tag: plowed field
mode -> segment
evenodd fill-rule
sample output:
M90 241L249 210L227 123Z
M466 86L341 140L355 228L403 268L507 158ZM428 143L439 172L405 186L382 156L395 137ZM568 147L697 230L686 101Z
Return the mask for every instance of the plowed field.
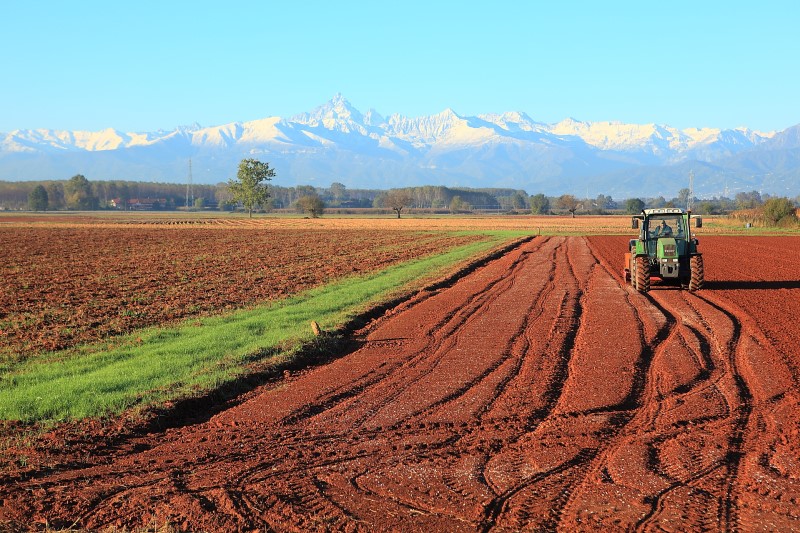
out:
M71 459L50 470L12 472L4 475L0 489L0 522L25 527L135 527L169 524L181 529L217 531L400 530L429 531L604 530L790 530L800 528L800 412L797 303L800 299L800 238L749 238L745 255L741 239L702 238L709 288L693 293L660 286L643 296L624 284L619 273L628 237L552 237L534 239L467 275L448 288L422 293L360 333L356 348L326 364L257 389L228 408L166 431L139 435L89 453L75 447ZM53 447L62 444L54 431Z
M149 325L169 323L187 317L228 310L284 297L347 275L363 273L480 239L480 236L452 236L445 233L352 229L331 231L312 229L276 229L260 224L247 229L182 227L173 230L160 223L155 227L108 225L25 227L22 223L0 228L0 354L20 359L43 350L59 350L86 342L92 342Z

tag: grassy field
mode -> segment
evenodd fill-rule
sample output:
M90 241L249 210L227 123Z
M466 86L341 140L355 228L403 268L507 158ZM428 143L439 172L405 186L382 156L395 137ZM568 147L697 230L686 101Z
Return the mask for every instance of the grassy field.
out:
M518 232L486 233L485 239L418 260L408 261L374 273L350 277L268 304L215 316L190 319L177 326L146 328L116 339L111 350L103 343L88 344L74 349L48 353L19 363L6 363L0 378L0 419L50 423L55 421L116 414L135 406L144 407L166 401L204 393L229 383L258 368L287 363L300 348L318 341L309 324L313 319L325 330L334 332L368 309L416 288L461 264L520 236Z

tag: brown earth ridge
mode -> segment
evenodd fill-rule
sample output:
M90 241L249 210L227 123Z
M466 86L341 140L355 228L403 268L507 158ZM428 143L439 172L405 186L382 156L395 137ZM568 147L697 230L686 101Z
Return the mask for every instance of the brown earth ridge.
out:
M51 527L136 528L167 523L181 530L204 531L335 531L698 530L778 531L800 529L800 409L798 383L800 336L796 307L800 297L800 238L747 238L749 253L742 254L742 239L709 236L702 240L708 287L695 293L655 285L647 295L635 292L620 278L626 236L538 237L481 266L448 287L422 292L356 334L354 349L328 363L262 386L228 408L194 423L134 436L101 450L72 447L73 458L52 469L9 471L0 476L0 523L18 529Z

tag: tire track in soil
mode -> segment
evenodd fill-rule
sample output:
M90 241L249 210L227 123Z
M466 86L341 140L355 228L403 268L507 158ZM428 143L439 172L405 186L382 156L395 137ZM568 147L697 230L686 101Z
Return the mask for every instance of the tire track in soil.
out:
M648 335L652 336L651 342L660 343L667 337L669 331L664 323L644 323L635 313L629 297L614 280L607 268L602 265L593 269L589 281L590 287L582 303L589 317L580 327L578 349L570 364L572 380L577 384L571 390L567 383L567 392L560 402L556 418L561 418L582 429L593 428L593 432L583 434L588 439L565 472L557 497L549 500L550 510L548 519L536 526L544 530L586 528L587 519L576 514L573 508L588 509L590 516L596 512L595 508L604 508L606 503L589 503L586 496L596 488L586 489L596 479L608 479L605 461L634 419L634 411L646 386L645 375L652 359L651 344L643 342ZM573 433L562 420L556 434ZM604 336L618 346L614 348L596 340ZM591 319L615 313L615 321ZM620 371L626 375L617 381L609 375ZM608 335L610 327L617 330L614 335ZM603 390L602 385L611 383L611 387ZM598 331L599 325L607 331ZM522 517L528 519L526 512Z
M332 382L326 373L305 377L306 382L314 380L295 391L287 391L280 403L289 406L300 405L301 409L291 412L273 410L268 413L250 411L247 404L231 415L238 417L244 414L266 421L290 424L307 419L307 423L324 427L332 418L340 425L347 417L355 428L376 419L384 406L397 403L399 397L411 394L407 391L416 386L441 364L444 357L451 357L472 323L485 317L487 308L514 285L514 277L528 256L539 248L541 242L534 242L525 250L518 250L506 256L507 264L499 271L477 271L469 280L449 289L448 293L456 293L450 306L443 309L436 297L437 292L425 294L403 310L403 321L390 321L377 331L368 335L358 353L360 357L331 363L342 368L334 370L351 376L352 382ZM403 356L387 361L386 352L400 349ZM390 419L371 423L372 427L390 426L394 422ZM359 377L357 368L367 368L366 379ZM364 365L363 359L376 360L376 366ZM470 329L485 333L485 324ZM260 402L254 401L255 408L260 409ZM316 397L307 397L310 389ZM401 419L413 418L411 413ZM409 332L408 323L413 326Z
M683 426L681 432L671 436L663 431L656 444L663 451L674 441L675 449L659 454L653 462L656 469L672 478L669 486L650 497L653 506L650 512L637 523L637 530L658 529L679 529L681 524L697 527L719 527L725 530L737 530L752 524L752 520L742 520L740 510L743 498L742 464L746 461L752 462L772 446L763 440L757 421L771 415L761 407L784 396L791 385L790 371L775 358L769 366L779 375L774 382L771 375L768 384L752 370L743 371L741 361L760 351L763 356L769 349L755 341L756 336L745 331L740 320L731 312L701 295L672 291L657 291L650 296L662 302L672 315L683 320L682 326L705 337L704 345L714 362L711 372L676 391L683 402L708 400L707 392L713 389L724 398L725 408L716 414L691 419L687 417L673 422ZM682 456L697 456L699 450L687 443L693 439L701 440L706 458L695 458L694 464L681 464ZM696 506L686 505L686 497L680 493L701 493ZM769 394L753 393L754 388L763 389L764 384L773 389ZM786 517L775 516L776 522L787 526ZM709 458L708 449L716 449Z
M521 335L525 341L512 343L510 347L506 345L502 352L506 352L510 349L514 362L506 372L502 372L501 364L510 357L501 356L499 364L492 365L488 372L478 375L476 379L468 383L455 394L445 397L442 401L434 403L427 411L415 416L424 418L428 420L441 418L448 412L452 418L452 413L465 412L476 414L487 410L487 406L493 403L499 395L500 388L505 389L502 385L510 382L515 379L523 365L522 359L528 342L527 335ZM541 276L545 281L545 286L528 291L535 295L532 308L540 307L544 297L552 291L553 286L549 276ZM462 441L471 441L473 445L479 448L487 442L479 436L465 436L448 440L447 444L451 446ZM490 417L484 416L487 420L473 424L475 431L482 433L483 423L493 424L496 433L498 419L492 422ZM474 398L467 398L465 392L471 392L478 388L477 384L484 383L489 387L482 387L489 390L483 394L476 394ZM552 271L551 261L544 261L541 266ZM541 316L540 312L525 313L525 316ZM523 317L522 330L526 330L528 320ZM503 374L493 379L491 374ZM513 420L507 417L503 422L507 423ZM515 333L511 338L520 337ZM513 422L519 423L518 417ZM481 406L476 409L475 404ZM462 423L463 428L467 423Z
M450 531L615 529L660 530L711 529L790 529L797 526L798 450L789 428L797 426L797 385L784 358L736 307L710 293L657 289L643 296L625 285L594 243L575 237L536 238L467 275L452 286L424 294L377 321L364 335L360 348L328 364L292 376L207 421L153 435L142 449L109 457L106 464L47 472L0 489L0 520L53 527L136 528L165 522L189 530L446 530Z
M797 420L782 420L781 411L785 412L798 404L797 383L790 365L767 341L764 333L747 320L737 318L742 313L723 300L701 293L700 298L704 304L727 317L733 323L737 341L728 352L730 369L741 403L733 414L728 459L725 466L727 473L721 521L730 529L739 529L757 521L769 523L768 529L793 529L797 527L797 513L780 502L797 501L795 497L789 497L781 491L788 489L796 495L798 484L776 475L776 469L770 468L768 458L773 455L784 426L797 425ZM769 479L785 486L774 493L766 493L778 500L761 498L764 494L756 495L760 484ZM755 515L748 508L759 508Z
M489 478L489 485L497 495L486 505L483 520L484 530L489 530L496 524L502 514L509 514L510 501L534 483L546 480L550 475L559 474L577 465L588 453L584 450L577 450L574 456L557 465L548 465L544 471L531 464L531 458L539 450L531 449L535 442L531 437L543 421L551 417L554 408L561 397L577 335L582 313L581 297L585 288L576 271L576 261L569 258L574 254L572 241L568 241L559 254L554 274L549 283L553 297L549 305L551 317L556 316L557 320L548 325L548 320L534 321L531 329L527 332L528 339L540 339L540 346L531 343L529 354L529 370L510 386L506 392L506 409L514 410L525 403L526 395L540 397L543 401L532 410L522 431L509 437L502 453L492 458L484 468L484 478ZM531 506L523 504L522 508L513 511L516 521L526 521L537 513ZM537 383L534 377L540 375L539 384L545 386L539 391L530 390L530 383ZM582 271L591 270L591 262L584 262ZM519 478L520 473L528 474ZM545 330L549 325L550 331Z
M660 291L650 295L673 321L684 348L695 345L698 373L685 383L664 379L678 385L670 390L662 390L659 399L653 399L663 405L663 418L680 431L665 431L657 426L663 421L658 417L649 420L643 431L658 431L659 437L649 443L652 472L666 480L668 486L645 497L644 501L652 503L652 509L636 524L639 531L655 526L666 530L684 527L711 527L715 522L727 530L732 526L731 506L715 494L727 494L735 476L735 467L730 461L738 453L741 434L737 435L749 416L748 402L749 392L736 376L731 358L740 337L738 325L726 315L698 311L698 305L691 302L694 296L678 291ZM693 404L712 406L701 417ZM688 490L689 496L695 490L700 497L689 498L681 493ZM682 495L677 505L671 500L676 494ZM702 450L695 449L697 440L703 443ZM716 326L709 326L712 319ZM727 317L729 324L722 322Z
M494 323L486 315L491 314L493 308L507 306L503 301L507 292L514 288L531 251L527 250L514 257L514 261L500 277L487 283L485 279L479 278L478 291L466 298L466 303L445 313L445 318L437 323L431 321L427 303L436 305L436 302L423 302L417 309L409 310L409 318L424 328L424 345L420 348L414 346L415 354L405 363L396 368L373 386L359 392L357 398L326 410L317 423L324 424L334 418L338 423L353 418L352 427L380 427L393 424L398 418L407 421L425 418L425 414L460 397L472 388L476 382L486 379L514 355L511 345L519 332L519 326ZM472 380L455 384L435 383L438 388L449 385L450 392L434 402L427 402L419 406L416 411L400 414L393 407L399 403L410 407L419 393L419 389L430 389L429 378L434 373L440 373L439 367L452 364L451 357L469 349L475 342L475 336L490 330L518 327L513 333L507 334L508 340L495 360ZM369 340L381 344L384 332L378 337ZM526 319L529 309L522 316L522 324ZM388 410L392 410L392 414L383 414Z
M733 506L729 503L732 483L736 476L735 460L741 447L742 430L749 416L749 390L736 372L732 357L739 343L740 326L733 316L714 308L702 315L692 301L695 296L683 291L652 291L645 297L634 293L635 297L658 308L670 322L670 331L662 346L657 347L643 400L643 409L632 419L627 438L610 446L606 456L625 454L625 450L638 450L641 466L640 479L650 481L650 491L640 490L639 501L652 507L636 523L636 530L646 530L655 525L660 529L702 528L720 524L727 530L734 526ZM702 431L720 423L732 426L730 434L717 428L711 438L705 437L705 444L716 444L718 452L710 458L695 457L688 465L679 463L685 452L690 457L698 455L686 444L703 438ZM715 517L703 516L722 489L710 490L699 488L721 469L728 471L723 484L727 502L720 506ZM707 404L716 397L719 413L698 418L696 412L700 409L680 408L698 402ZM681 358L695 363L695 371L676 375L669 364ZM693 498L692 492L683 494L679 504L670 507L668 498L689 486L702 496ZM662 424L666 421L681 430L672 432ZM620 484L631 484L631 480L620 479ZM685 411L677 416L671 415L681 409ZM671 446L670 455L663 452Z
M768 479L797 495L797 482L778 475L767 465L777 442L788 441L781 427L796 423L796 390L797 384L786 360L766 341L766 337L740 309L706 291L695 293L663 288L651 291L645 298L629 289L639 300L648 299L676 325L661 353L656 354L651 382L657 387L645 396L661 404L662 415L650 418L636 433L640 436L654 435L645 443L650 449L650 471L668 481L667 486L645 495L641 501L651 503L651 508L636 524L636 530L721 529L725 530L750 529L756 524L766 530L788 530L797 526L797 515L784 502L797 502L779 489L765 490L758 487ZM691 347L697 366L695 374L685 372L686 364L680 364L681 351ZM662 368L666 361L684 370L682 377L672 368Z

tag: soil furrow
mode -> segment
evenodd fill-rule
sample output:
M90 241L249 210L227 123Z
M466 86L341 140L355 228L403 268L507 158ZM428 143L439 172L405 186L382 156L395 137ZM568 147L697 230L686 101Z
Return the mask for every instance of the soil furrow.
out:
M787 316L794 311L787 302L800 295L796 260L771 263L753 255L729 261L736 239L703 237L709 288L692 293L654 283L649 294L638 293L624 282L618 268L628 237L538 237L377 317L342 353L331 354L328 362L261 386L212 415L207 413L177 427L138 434L126 443L88 449L53 468L31 467L6 474L0 487L0 529L70 528L134 530L168 525L178 530L377 531L635 530L640 531L732 530L786 531L800 529L800 397L797 377L800 330ZM67 443L57 428L43 438L55 449ZM776 251L784 248L763 238L753 250Z

